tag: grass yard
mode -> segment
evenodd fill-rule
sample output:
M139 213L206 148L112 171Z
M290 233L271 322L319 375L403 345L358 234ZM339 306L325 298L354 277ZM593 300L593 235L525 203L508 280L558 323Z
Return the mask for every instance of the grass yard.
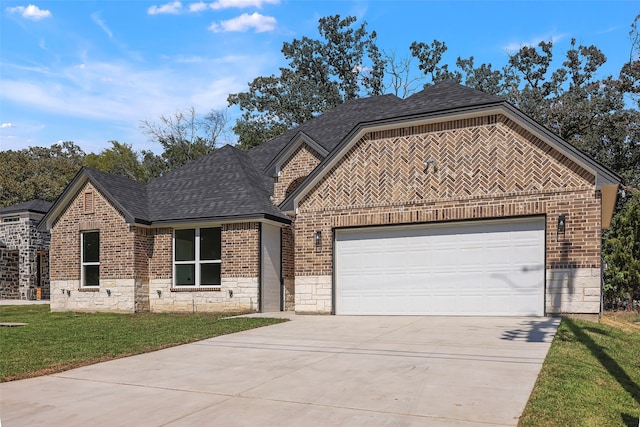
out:
M605 316L601 323L563 319L543 366L534 389L520 421L520 426L637 426L640 415L640 318L633 314Z
M0 322L21 322L29 325L17 327L0 327L0 382L8 381L58 372L85 365L131 355L138 354L212 337L282 322L282 319L248 318L227 318L229 313L163 314L137 313L133 314L50 312L48 305L28 305L24 306L0 306Z

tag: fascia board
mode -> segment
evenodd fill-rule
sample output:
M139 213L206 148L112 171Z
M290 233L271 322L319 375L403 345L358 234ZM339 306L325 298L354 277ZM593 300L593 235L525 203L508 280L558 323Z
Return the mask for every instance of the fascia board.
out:
M77 194L80 189L89 179L89 178L82 168L76 175L72 181L54 203L48 212L41 220L37 228L40 231L50 231L53 224L63 212L72 200Z
M282 165L301 145L305 143L324 157L325 157L329 154L327 150L322 147L321 145L308 135L302 131L296 134L290 141L267 166L264 170L268 172L271 171L278 172Z
M96 180L91 177L84 169L81 169L54 204L50 210L40 222L38 229L42 231L48 231L52 228L53 223L62 213L77 194L81 187L85 185L87 181L91 182L95 187L123 216L126 223L131 224L138 223L143 224L148 223L148 221L134 217Z
M596 189L600 189L602 185L609 185L621 183L621 177L598 162L568 142L564 140L528 116L509 104L506 104L504 115L522 126L528 131L595 176L596 180Z
M286 225L290 224L292 220L290 220L267 214L259 214L257 215L244 215L220 217L200 218L194 218L167 220L154 221L148 226L151 228L163 227L172 228L177 228L196 227L217 225L237 223L248 222L265 222L273 224Z

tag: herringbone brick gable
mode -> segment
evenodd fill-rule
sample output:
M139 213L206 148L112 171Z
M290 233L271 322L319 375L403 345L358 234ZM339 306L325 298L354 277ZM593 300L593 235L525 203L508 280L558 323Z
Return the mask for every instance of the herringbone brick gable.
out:
M469 119L376 132L365 135L302 200L299 205L300 211L342 207L373 206L380 203L421 203L439 200L551 191L593 188L595 177L591 174L504 116L493 115L474 119Z
M280 173L274 185L274 203L277 205L285 199L289 192L293 190L292 183L298 184L314 169L319 165L323 158L318 152L306 144L302 143L300 147L293 152L289 159L285 160L280 169Z

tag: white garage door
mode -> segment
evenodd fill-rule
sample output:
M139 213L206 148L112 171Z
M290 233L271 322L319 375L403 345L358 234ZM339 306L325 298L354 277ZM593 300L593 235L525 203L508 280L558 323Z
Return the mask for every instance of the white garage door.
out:
M543 218L521 220L480 221L440 225L350 229L336 231L336 289L336 314L391 315L544 315L544 265L545 227Z

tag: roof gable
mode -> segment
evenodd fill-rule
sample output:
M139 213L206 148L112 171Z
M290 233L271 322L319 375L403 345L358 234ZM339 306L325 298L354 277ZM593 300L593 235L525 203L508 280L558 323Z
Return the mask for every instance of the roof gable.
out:
M339 161L299 202L300 209L316 211L327 209L356 209L374 204L409 206L452 199L461 200L473 197L497 197L525 192L550 191L561 189L589 189L593 187L595 177L517 126L504 116L492 115L444 123L435 123L369 133L357 141Z
M299 202L340 160L359 139L369 132L381 131L405 127L417 126L432 123L498 114L504 115L520 125L526 130L595 176L595 183L597 188L603 185L620 183L620 177L551 132L499 97L487 94L450 82L441 82L404 100L401 104L380 117L361 121L343 137L341 141L299 187L294 190L279 206L285 212L295 211Z

